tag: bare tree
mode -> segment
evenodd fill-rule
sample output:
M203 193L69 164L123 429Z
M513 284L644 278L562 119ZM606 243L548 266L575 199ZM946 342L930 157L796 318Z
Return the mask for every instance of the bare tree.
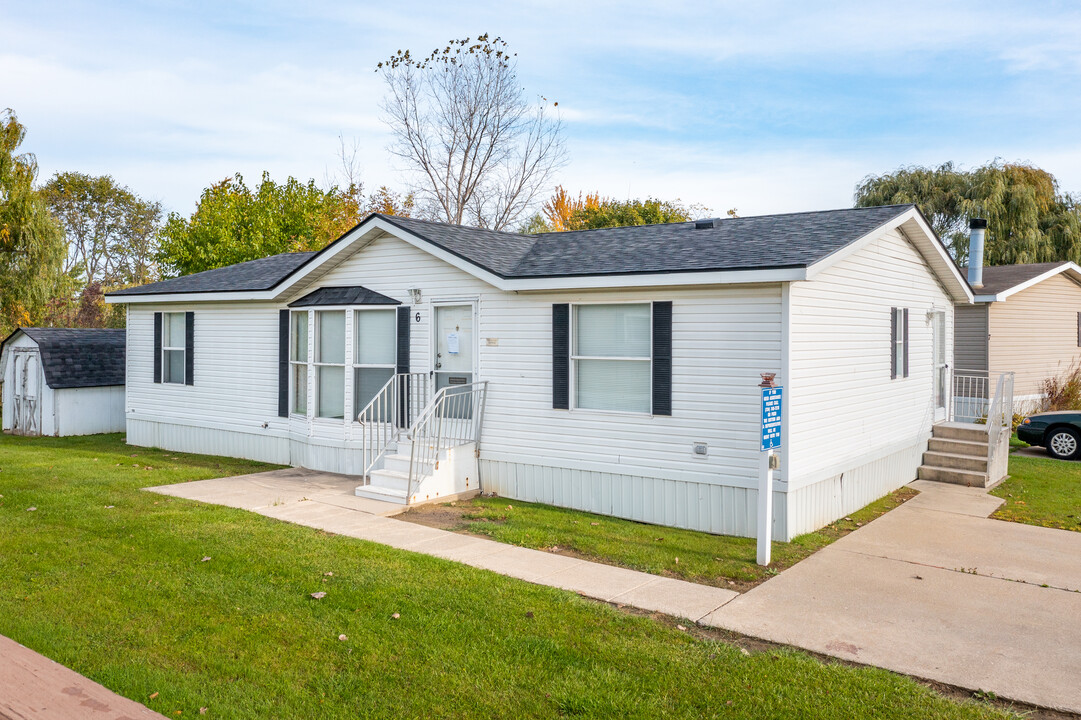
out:
M515 55L508 54L506 42L484 34L475 40L455 40L421 60L415 60L408 51L400 51L378 66L387 81L388 93L382 105L395 140L390 148L417 177L413 192L423 214L456 224L471 223L501 231L519 220L537 200L539 193L549 187L557 169L567 161L560 120L544 97L530 103L518 82Z

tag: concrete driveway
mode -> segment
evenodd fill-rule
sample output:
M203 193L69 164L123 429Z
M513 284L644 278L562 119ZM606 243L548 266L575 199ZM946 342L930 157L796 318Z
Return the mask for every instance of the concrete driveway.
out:
M986 494L985 490L916 481L919 496L714 611L703 623L841 658L1059 710L1081 712L1081 534L987 519L1002 501Z

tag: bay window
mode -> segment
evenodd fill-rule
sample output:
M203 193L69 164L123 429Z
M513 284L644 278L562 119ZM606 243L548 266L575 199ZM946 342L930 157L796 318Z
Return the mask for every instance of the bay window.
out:
M295 414L307 415L308 383L309 340L308 323L308 311L291 312L291 335L290 366L292 390L291 412Z
M393 376L396 370L396 335L397 321L396 310L358 310L354 312L353 393L353 418L358 415Z
M316 383L316 415L321 418L343 419L345 410L345 388L344 383L345 361L345 310L337 311L316 311L315 379Z

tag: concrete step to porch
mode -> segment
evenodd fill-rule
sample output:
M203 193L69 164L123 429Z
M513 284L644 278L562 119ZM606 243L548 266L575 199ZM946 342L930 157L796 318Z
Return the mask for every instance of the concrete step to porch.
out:
M918 470L918 478L922 480L928 480L973 487L988 487L988 474L984 472L978 472L953 468L948 468L923 465Z
M987 426L970 423L946 422L934 425L932 429L934 438L965 441L986 444L988 440L988 431Z
M400 504L406 504L406 494L405 490L381 485L371 484L357 487L354 494L359 497L363 497L375 500Z
M400 452L384 456L384 470L407 473L410 467L411 457L408 449L404 454ZM433 467L431 463L425 463L417 461L417 470L419 475L423 476L431 474Z
M947 469L957 469L981 473L987 473L988 461L985 449L982 454L976 455L931 451L925 452L923 456L923 466Z
M937 437L933 437L929 440L928 447L929 451L955 454L986 458L988 454L988 443L985 438L983 442L978 442Z

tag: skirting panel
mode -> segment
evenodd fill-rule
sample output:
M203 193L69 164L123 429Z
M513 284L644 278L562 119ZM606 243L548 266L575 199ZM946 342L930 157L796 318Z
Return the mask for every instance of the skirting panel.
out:
M127 422L127 443L132 445L159 448L173 451L241 458L283 465L290 464L289 441L279 437L263 436L247 433L195 427L184 425L135 420L129 418Z
M542 503L653 524L697 530L717 534L754 537L757 529L756 512L757 490L706 483L681 481L493 460L481 458L480 462L481 486L483 491L522 501ZM774 491L774 535L776 539L784 539L785 493Z
M788 492L788 526L790 534L787 539L816 530L858 509L915 480L927 443L923 442L866 463L812 485Z

